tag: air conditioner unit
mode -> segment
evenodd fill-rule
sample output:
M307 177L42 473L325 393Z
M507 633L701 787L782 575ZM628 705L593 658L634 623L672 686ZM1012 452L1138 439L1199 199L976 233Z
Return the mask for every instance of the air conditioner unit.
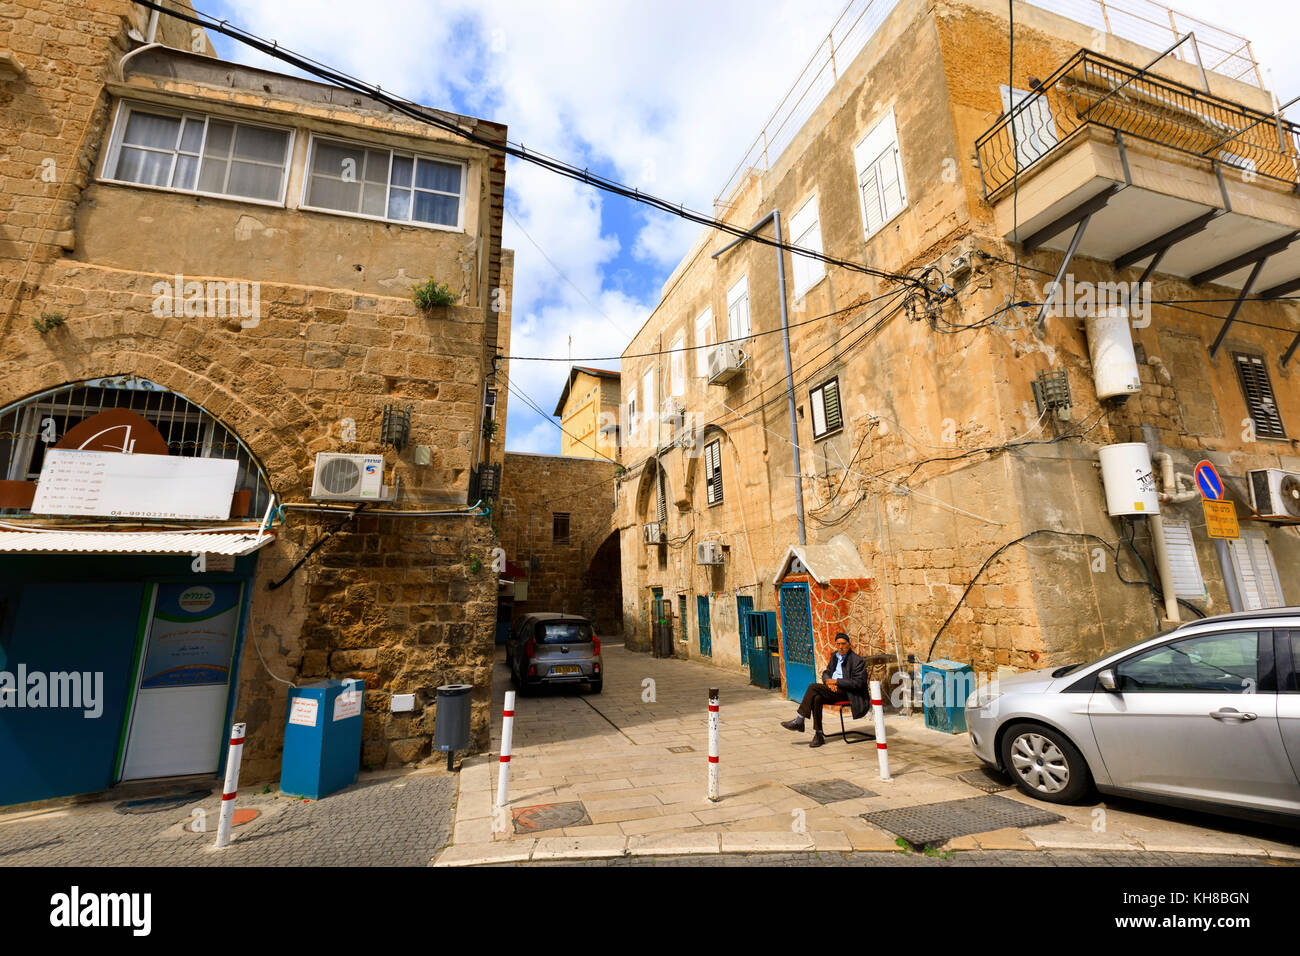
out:
M665 537L661 525L657 522L648 523L643 526L643 539L645 544L652 545L656 545L665 543Z
M345 501L376 501L382 499L383 485L384 460L382 455L363 455L320 452L316 455L311 498L322 500Z
M1248 474L1252 507L1260 517L1272 517L1300 519L1300 473L1276 469L1251 470Z
M671 425L680 420L684 414L684 408L675 398L668 398L663 403L661 407L661 414L660 419L662 423Z
M724 563L722 547L717 541L706 541L697 544L697 563L701 565L720 565Z
M744 354L740 348L734 343L725 343L718 346L709 354L709 385L725 385L743 372Z

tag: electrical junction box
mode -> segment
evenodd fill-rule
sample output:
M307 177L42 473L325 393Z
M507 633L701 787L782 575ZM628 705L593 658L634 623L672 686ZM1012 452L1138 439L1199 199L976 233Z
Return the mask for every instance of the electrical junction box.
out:
M283 749L280 789L283 794L318 799L355 783L360 769L364 682L357 679L323 681L290 689Z

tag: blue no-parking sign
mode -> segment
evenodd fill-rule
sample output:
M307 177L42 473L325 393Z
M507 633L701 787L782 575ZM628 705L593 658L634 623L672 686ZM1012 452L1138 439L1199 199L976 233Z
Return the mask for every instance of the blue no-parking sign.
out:
M1204 499L1215 501L1223 499L1223 483L1214 466L1211 462L1203 460L1195 467L1195 476L1198 487Z

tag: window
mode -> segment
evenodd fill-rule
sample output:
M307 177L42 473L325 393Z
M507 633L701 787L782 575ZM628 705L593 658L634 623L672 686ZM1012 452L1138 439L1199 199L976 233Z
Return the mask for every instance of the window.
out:
M627 427L629 431L629 437L634 440L637 433L637 391L635 387L630 390L627 406L628 412Z
M715 505L723 502L723 483L720 456L720 439L715 439L705 445L705 462L706 500L709 505Z
M793 244L819 253L823 251L820 228L817 196L813 196L793 216L790 223ZM792 267L794 283L794 295L796 299L801 297L825 275L824 264L821 260L792 253Z
M237 123L204 115L143 108L123 104L104 168L107 179L180 191L245 198L265 202L282 203L292 133L288 130Z
M1261 356L1242 353L1233 353L1245 399L1249 416L1254 422L1255 433L1258 437L1273 438L1285 438L1286 434L1275 399L1266 363Z
M550 645L561 645L581 643L591 643L594 633L592 626L588 623L579 621L552 621L540 621L535 625L534 636L538 643Z
M644 396L645 417L647 421L655 415L657 397L656 392L655 369L652 365L644 373L642 385Z
M1264 608L1285 606L1280 585L1265 533L1261 531L1242 529L1239 538L1226 540L1243 610L1256 610Z
M704 377L708 376L709 366L709 348L713 343L713 329L711 308L706 308L697 318L695 324L695 338L697 365L697 375Z
M656 519L665 535L667 530L667 506L665 476L661 465L657 468L656 507Z
M729 289L727 298L728 320L728 331L730 339L740 339L747 338L751 331L747 277L743 277Z
M685 372L685 346L684 333L679 333L672 341L670 348L670 371L672 383L672 395L676 397L684 396L685 392L686 379Z
M855 165L857 170L865 234L869 238L906 207L907 201L894 116L892 109L855 148Z
M819 439L840 429L843 423L838 383L839 379L835 378L810 391L810 401L812 412L813 438Z
M559 545L565 545L569 544L570 536L570 513L553 513L553 543Z
M1171 570L1174 580L1176 597L1199 601L1205 599L1206 594L1202 575L1196 553L1190 522L1166 517L1163 523Z
M334 211L404 223L423 224L455 229L461 229L466 168L463 163L385 149L313 138L303 202L304 207Z
M1048 152L1058 141L1047 97L1030 91L1014 90L1003 84L1000 88L1004 113L1009 113L1013 107L1029 99L1029 103L1017 113L1010 130L1007 134L1009 138L1014 134L1018 166L1023 169Z
M1122 692L1212 693L1254 693L1258 682L1258 633L1254 631L1236 631L1206 635L1166 644L1122 662L1116 667L1117 689Z

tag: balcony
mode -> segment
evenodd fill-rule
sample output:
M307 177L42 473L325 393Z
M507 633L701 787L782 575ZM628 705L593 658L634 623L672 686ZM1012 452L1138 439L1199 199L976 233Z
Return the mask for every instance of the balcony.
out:
M1021 100L975 143L985 197L993 205L997 231L1009 240L1018 239L1026 250L1051 249L1112 262L1118 270L1145 263L1144 279L1156 270L1200 283L1214 282L1258 296L1281 296L1300 287L1300 127L1276 116L1151 73L1083 49Z

